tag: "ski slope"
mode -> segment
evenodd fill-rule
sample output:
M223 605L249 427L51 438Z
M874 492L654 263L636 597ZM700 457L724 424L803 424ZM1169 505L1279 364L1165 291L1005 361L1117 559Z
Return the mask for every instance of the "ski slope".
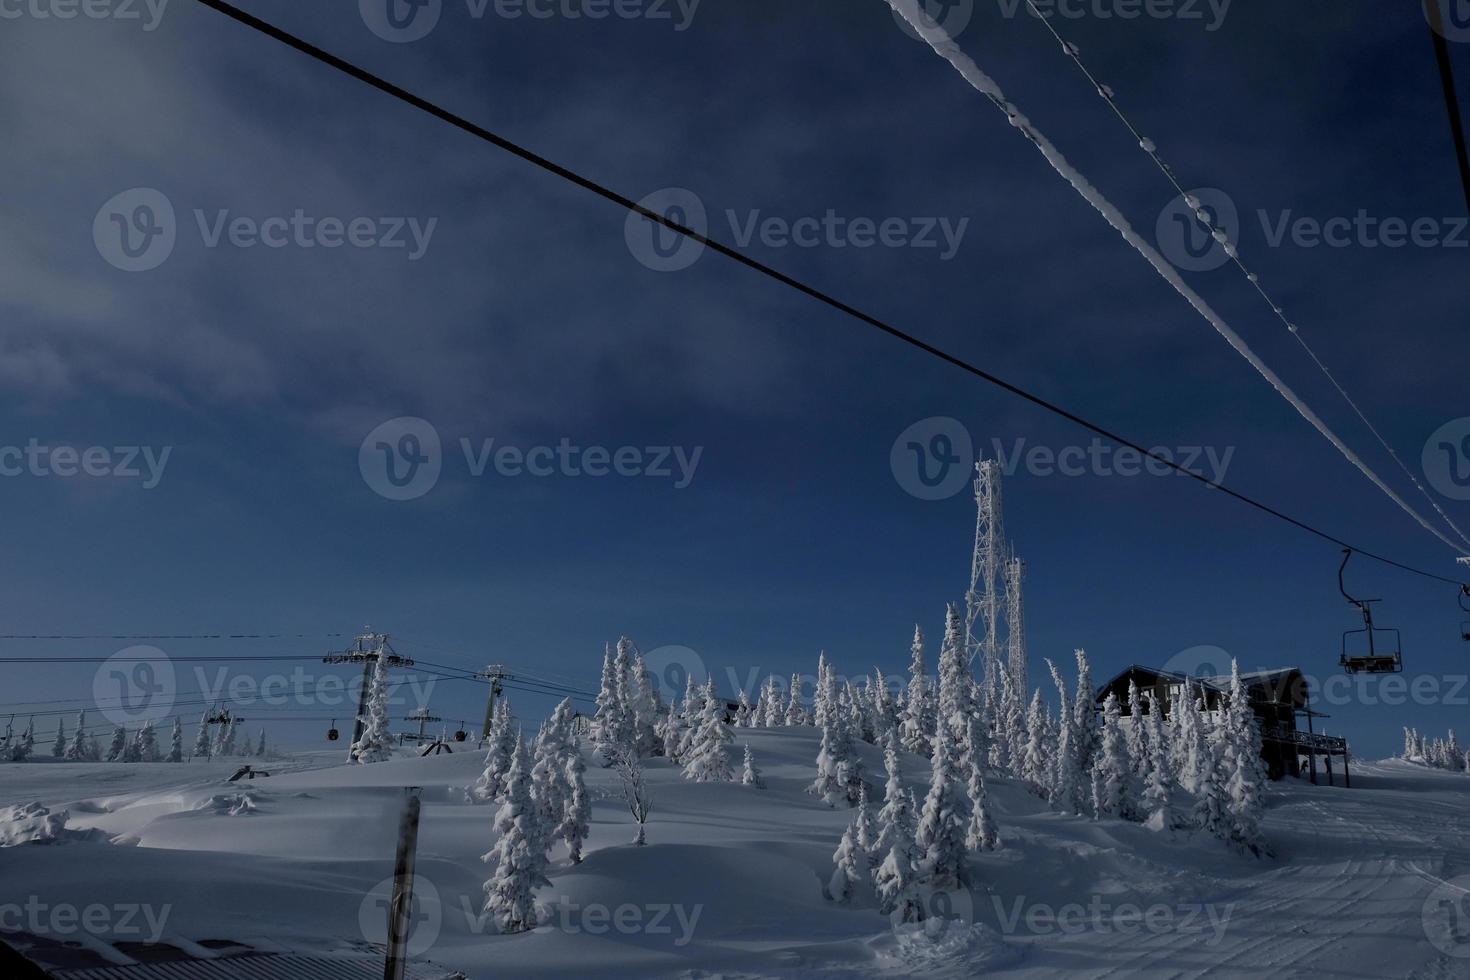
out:
M821 894L848 811L830 810L805 793L819 736L808 729L737 730L735 748L749 741L768 788L687 782L660 760L649 768L656 799L645 848L632 847L633 828L609 771L589 768L594 820L586 861L575 867L553 851L552 886L537 893L551 913L541 931L501 937L479 915L493 808L465 804L462 792L482 767L476 751L347 768L338 749L269 764L270 779L228 784L238 761L175 765L26 763L0 766L0 808L34 801L70 812L66 839L0 849L0 906L143 906L144 939L204 953L203 940L229 940L260 949L332 952L372 950L381 943L402 786L422 786L424 803L417 859L419 912L411 942L420 969L478 977L962 977L980 974L1020 978L1237 977L1470 977L1470 922L1457 876L1470 873L1470 777L1400 763L1354 764L1352 790L1289 781L1271 786L1266 825L1276 856L1262 861L1230 853L1214 838L1057 814L1013 782L996 778L989 786L1005 849L972 859L973 888L936 903L949 916L928 934L891 923L871 906L840 907ZM112 955L107 929L65 937ZM905 773L917 789L927 780L925 760L905 755ZM881 757L862 744L864 763L881 784ZM10 910L1 922L14 929L21 913Z

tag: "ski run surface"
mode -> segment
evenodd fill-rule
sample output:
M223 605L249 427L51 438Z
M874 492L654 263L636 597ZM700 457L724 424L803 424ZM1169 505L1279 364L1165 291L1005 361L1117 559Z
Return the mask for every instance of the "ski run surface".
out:
M1265 826L1275 857L1258 859L1232 852L1211 836L1058 814L1011 779L993 778L989 790L1004 847L970 858L974 887L945 900L951 918L932 936L891 923L871 906L842 907L823 898L834 849L852 813L807 795L820 736L812 728L739 729L734 748L750 744L767 788L685 781L664 759L648 763L655 801L645 848L630 846L634 830L611 771L588 765L593 824L584 863L574 867L554 850L550 887L538 891L548 924L536 932L501 936L480 914L495 807L464 802L483 765L476 751L347 767L338 752L301 754L269 765L270 779L227 783L239 761L131 765L41 762L0 766L0 814L33 802L70 815L60 840L0 847L0 900L7 929L24 925L15 906L142 907L131 927L186 949L213 938L306 952L380 949L403 786L424 787L417 867L420 914L410 946L419 968L472 977L1004 977L1045 978L1470 977L1470 932L1460 920L1470 868L1470 777L1397 761L1354 764L1351 790L1289 779L1269 787ZM927 760L904 754L905 778L921 793L928 776ZM881 753L858 745L870 773L882 772ZM100 947L98 937L65 937Z

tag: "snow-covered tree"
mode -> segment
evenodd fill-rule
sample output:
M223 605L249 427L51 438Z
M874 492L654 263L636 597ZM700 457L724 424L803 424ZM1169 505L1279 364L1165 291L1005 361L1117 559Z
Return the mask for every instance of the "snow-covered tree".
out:
M831 806L840 801L855 807L861 790L863 770L854 746L853 718L851 712L844 709L837 696L835 675L825 664L819 670L820 679L814 700L814 715L822 718L820 747L816 763L817 775L807 792L819 796ZM825 706L819 711L815 710L817 706Z
M1191 683L1187 680L1176 707L1179 714L1178 754L1176 758L1178 783L1189 793L1198 795L1207 770L1214 765L1209 742L1205 732Z
M111 741L106 757L106 762L123 762L127 753L127 732L121 725L114 729Z
M682 714L676 705L671 705L668 715L662 720L660 727L660 736L663 747L663 753L673 764L680 764L684 761L681 752L685 744L687 736Z
M837 697L836 680L831 668L827 661L825 651L820 651L817 670L812 713L813 726L821 729L828 723L831 711L835 708Z
M211 744L209 726L209 711L205 711L199 723L199 728L192 754L193 759L203 758L208 761L211 757ZM114 734L113 751L109 753L109 761L120 761L125 748L125 733L120 727ZM116 752L116 758L112 755Z
M965 877L966 833L969 817L969 800L966 787L966 777L962 773L954 745L941 718L942 727L934 740L934 751L931 761L931 782L918 823L915 842L936 886L943 889L958 886Z
M693 734L683 771L684 778L700 782L728 782L734 779L727 746L733 737L724 723L725 706L722 700L716 694L712 677L706 684L703 693L703 708L698 727Z
M1145 719L1145 735L1144 742L1148 754L1141 806L1147 821L1156 829L1166 829L1170 824L1170 807L1172 795L1173 770L1161 720L1162 708L1155 697L1150 702Z
M173 763L181 763L183 759L183 733L181 719L175 717L171 734L170 749L166 761Z
M1053 806L1064 812L1082 813L1081 797L1083 774L1077 769L1078 758L1075 746L1075 729L1071 703L1068 698L1065 682L1059 669L1049 658L1046 663L1058 695L1060 706L1057 727L1057 740L1050 767L1049 798Z
M864 877L871 884L871 870L876 867L882 856L879 850L881 836L876 818L868 803L866 784L860 792L857 811L854 818L854 823L857 833L856 840L859 848L865 856L867 864L867 871Z
M56 738L53 743L52 750L52 757L59 759L64 758L68 744L63 720L58 719L58 729Z
M848 903L869 874L868 858L858 843L858 830L855 818L845 830L833 855L834 870L827 884L827 891L831 899L839 903Z
M876 679L871 686L871 710L872 744L879 745L886 744L888 733L899 726L899 710L884 674L875 668Z
M1000 846L997 828L991 816L989 800L983 772L985 755L979 751L968 753L965 765L967 776L966 792L969 806L968 820L965 829L965 847L971 851L995 850ZM983 737L984 723L979 717L971 719L972 740L978 741Z
M150 719L145 721L136 734L132 754L135 761L144 762L156 762L158 758L158 752L155 725L153 721Z
M599 692L596 698L596 710L591 723L591 736L594 749L605 765L609 765L621 755L622 746L618 741L624 706L618 701L618 686L614 678L614 662L611 646L605 647Z
M1095 805L1099 816L1110 816L1126 819L1135 819L1138 811L1133 784L1133 768L1128 753L1127 740L1116 695L1111 692L1105 700L1100 744L1094 765L1100 785L1100 794Z
M741 687L738 697L738 705L735 724L737 728L746 728L753 727L755 723L753 709L745 689Z
M1028 740L1023 750L1020 767L1022 778L1033 792L1045 796L1049 795L1050 754L1048 748L1050 740L1045 710L1039 689L1034 692L1027 714L1025 726Z
M1078 675L1073 714L1073 731L1078 772L1085 773L1091 772L1098 739L1095 698L1088 659L1084 649L1076 649Z
M548 836L530 792L530 763L529 752L523 741L518 739L507 781L506 800L495 817L494 828L499 836L495 846L481 858L494 869L491 876L484 884L485 900L483 911L494 920L501 933L517 933L530 930L537 925L538 913L534 890L551 884L546 876L547 859L545 841Z
M363 730L360 738L351 748L352 761L362 764L376 763L391 760L393 753L393 741L389 713L389 689L388 656L380 654L376 658L369 689L366 713L361 719ZM224 727L230 732L228 746L232 746L234 721Z
M622 797L627 806L637 828L636 836L632 843L636 846L644 846L646 842L646 825L653 806L653 796L645 778L641 760L635 757L619 759L615 765L620 780Z
M944 737L950 742L950 758L957 758L967 731L968 719L975 709L973 693L974 681L966 655L962 623L956 605L951 602L946 609L945 631L938 662L938 681L936 699L935 737Z
M1127 695L1127 705L1128 713L1125 719L1125 735L1129 758L1133 766L1135 782L1141 786L1146 778L1149 757L1142 708L1142 699L1136 681L1130 677Z
M570 861L575 864L582 862L582 850L590 829L590 802L585 780L585 765L580 751L573 750L565 764L565 779L569 787L569 794L565 802L561 823L556 830L556 836L568 844Z
M905 749L916 754L929 755L931 750L929 741L935 730L935 703L930 688L924 660L924 642L921 628L916 624L911 647L910 676L901 725L902 742Z
M744 747L741 780L742 785L758 788L765 788L765 784L760 771L755 764L752 751L748 743Z
M9 757L12 762L23 762L34 752L34 719L31 717L24 732L15 742L10 745Z
M881 912L886 915L897 915L902 922L917 922L925 918L928 881L920 862L914 838L915 829L912 799L907 792L900 792L891 808L885 804L884 813L888 815L888 823L884 824L881 833L887 844L887 853L874 874L874 883Z
M782 697L779 684L773 675L768 675L768 679L759 700L760 718L760 725L764 727L778 727L784 723Z
M662 713L661 700L655 683L641 652L635 649L632 665L632 680L630 686L633 699L632 721L634 738L638 754L647 757L659 754L661 744L656 730Z
M789 695L789 700L786 706L784 720L785 726L792 727L806 725L808 720L806 712L800 698L801 686L801 681L799 673L792 673Z
M1199 780L1195 794L1196 799L1193 810L1194 825L1224 840L1230 841L1233 831L1229 810L1229 801L1223 778L1222 767L1219 763L1220 748L1201 738L1204 757L1201 761Z
M1267 850L1261 827L1265 775L1260 757L1260 731L1241 678L1237 662L1232 661L1232 676L1229 700L1224 710L1224 734L1221 741L1220 762L1224 769L1224 789L1226 793L1230 832L1227 840L1234 845L1259 855ZM1458 763L1458 750L1455 754Z
M77 716L76 725L73 737L65 751L65 759L69 761L85 761L87 756L87 747L85 726L86 722L86 711L80 711Z
M509 702L507 698L497 703L492 719L486 749L483 771L475 785L468 790L466 796L468 801L474 803L485 803L501 799L506 788L506 781L512 764L517 737L512 725L512 715Z

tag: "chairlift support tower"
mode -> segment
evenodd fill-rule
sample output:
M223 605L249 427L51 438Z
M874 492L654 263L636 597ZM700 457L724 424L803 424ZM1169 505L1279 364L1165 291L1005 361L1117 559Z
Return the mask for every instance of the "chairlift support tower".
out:
M513 679L511 675L503 665L491 665L475 676L481 679L489 681L490 685L482 734L482 742L488 741L497 699L503 694L502 681Z
M972 666L977 656L984 657L984 677L987 685L993 682L993 664L999 657L998 630L1002 597L996 589L1004 574L1005 549L1002 522L1002 473L997 460L982 460L977 463L974 486L977 514L970 587L966 595L966 654Z
M354 734L348 748L348 762L354 761L354 746L360 742L362 736L372 673L380 656L386 656L388 666L413 666L414 660L396 655L390 646L390 635L366 632L355 638L353 648L339 653L329 654L323 658L323 664L363 663L363 675L354 727Z

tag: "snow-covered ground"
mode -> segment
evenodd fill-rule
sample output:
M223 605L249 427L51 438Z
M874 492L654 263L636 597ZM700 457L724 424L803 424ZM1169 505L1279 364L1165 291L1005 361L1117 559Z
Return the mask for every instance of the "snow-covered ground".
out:
M1009 977L1470 977L1470 901L1470 819L1470 777L1397 762L1354 764L1352 790L1290 781L1271 785L1265 826L1276 856L1263 861L1235 854L1213 837L1060 815L1008 779L991 782L1004 848L972 859L973 889L940 899L951 920L932 937L894 926L872 907L838 907L822 897L834 849L850 815L807 796L819 736L812 728L737 731L736 747L749 742L768 787L686 782L665 762L650 763L655 802L646 848L629 846L634 830L611 773L592 765L593 823L585 862L571 867L556 850L542 930L502 937L479 914L494 807L466 804L462 793L482 768L477 751L343 767L340 752L303 754L270 765L271 779L227 783L238 763L138 764L29 763L0 765L0 808L35 802L70 813L65 836L54 842L0 848L0 924L96 946L103 939L158 941L189 949L209 939L302 950L370 949L384 938L387 892L403 786L424 787L416 882L420 904L411 950L436 967L474 977L834 977L1003 975ZM928 778L925 760L904 756L905 773L917 789ZM881 784L882 760L876 748L861 745L870 776ZM100 905L83 930L64 915Z

